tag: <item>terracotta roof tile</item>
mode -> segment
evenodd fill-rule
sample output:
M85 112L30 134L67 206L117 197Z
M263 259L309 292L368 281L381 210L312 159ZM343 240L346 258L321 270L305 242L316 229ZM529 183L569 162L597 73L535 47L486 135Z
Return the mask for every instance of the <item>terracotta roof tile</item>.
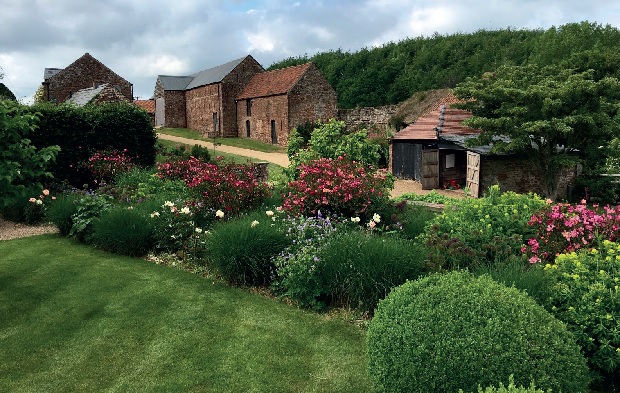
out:
M132 102L149 113L155 113L155 101L153 100L135 100Z
M238 100L284 94L290 91L313 63L307 63L302 65L289 67L277 70L260 73L255 75L237 98Z
M395 134L394 139L401 140L438 140L438 135L450 136L457 135L476 135L480 133L480 130L470 128L463 125L462 122L472 116L470 112L459 109L450 108L451 105L460 102L452 93L448 93L437 105L431 108L428 112L421 116L414 122ZM442 126L440 118L443 106L445 106Z

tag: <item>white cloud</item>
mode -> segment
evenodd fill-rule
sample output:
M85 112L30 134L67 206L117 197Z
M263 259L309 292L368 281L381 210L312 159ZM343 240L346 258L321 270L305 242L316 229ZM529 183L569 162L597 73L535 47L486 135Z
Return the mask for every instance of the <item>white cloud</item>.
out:
M274 50L275 44L273 38L268 35L270 34L264 33L253 33L247 35L247 41L249 44L248 51L251 52L255 51L262 52L270 52Z

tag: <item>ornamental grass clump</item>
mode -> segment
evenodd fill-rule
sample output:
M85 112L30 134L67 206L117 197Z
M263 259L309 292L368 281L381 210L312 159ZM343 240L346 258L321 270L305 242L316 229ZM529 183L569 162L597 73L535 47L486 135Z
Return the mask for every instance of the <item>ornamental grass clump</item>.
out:
M501 193L498 186L493 186L484 198L475 199L471 198L460 200L450 204L426 227L424 237L425 243L429 250L429 264L432 270L441 270L474 267L484 263L505 259L511 255L520 255L520 248L533 233L533 229L527 225L529 217L545 205L545 201L534 194L523 195L512 192Z
M278 220L274 220L262 211L247 216L243 216L233 220L214 225L210 232L206 237L207 264L214 268L226 281L234 285L247 286L260 286L269 285L275 276L275 266L272 259L286 248L289 242L284 230L279 224Z
M568 253L585 248L597 247L601 240L616 241L620 236L620 206L613 207L609 206L600 207L596 204L589 208L584 200L579 204L575 205L562 203L553 204L549 200L546 207L539 212L532 215L528 223L534 232L521 251L529 257L530 263L551 262L559 253Z
M372 313L378 302L394 287L410 279L417 279L424 271L425 251L422 246L394 237L381 237L367 231L353 230L341 228L337 230L328 230L319 239L309 238L302 240L303 244L294 251L288 250L276 259L278 278L278 289L280 293L298 302L299 306L322 310L329 306L353 308Z
M78 212L78 205L79 195L75 194L65 194L59 196L50 203L46 211L46 220L50 222L57 227L61 236L68 236L71 231L73 224L73 216Z
M300 171L299 178L289 183L287 192L283 195L284 199L283 210L295 215L315 216L320 211L325 215L337 215L345 217L361 216L365 217L370 214L371 206L379 206L385 204L389 199L389 192L393 186L393 178L387 174L377 171L372 167L366 167L361 163L351 160L344 156L340 156L335 159L323 158L304 163L298 167Z
M118 254L134 257L140 257L145 255L155 247L155 228L151 220L142 213L131 208L123 207L118 206L110 210L94 221L92 233L89 237L95 246L104 250Z
M367 335L367 347L369 359L369 376L378 392L456 392L461 389L466 392L475 392L478 386L490 386L501 381L506 383L513 374L515 384L527 386L534 382L539 389L568 393L587 392L590 378L586 362L573 336L564 325L523 292L496 282L488 276L476 277L462 270L443 274L439 273L414 281L410 281L395 289L380 303L370 324Z
M545 271L550 275L552 282L549 288L550 295L546 303L547 309L568 326L569 330L573 332L587 359L591 369L595 373L597 381L601 386L620 388L620 244L604 240L599 248L557 255L554 264L546 264Z

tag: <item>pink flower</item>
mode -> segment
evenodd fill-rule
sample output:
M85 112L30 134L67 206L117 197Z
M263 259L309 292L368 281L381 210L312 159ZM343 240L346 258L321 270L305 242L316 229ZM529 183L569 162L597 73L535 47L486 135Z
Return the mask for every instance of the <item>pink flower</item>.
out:
M49 190L45 189L42 191L43 195L48 196L50 194Z

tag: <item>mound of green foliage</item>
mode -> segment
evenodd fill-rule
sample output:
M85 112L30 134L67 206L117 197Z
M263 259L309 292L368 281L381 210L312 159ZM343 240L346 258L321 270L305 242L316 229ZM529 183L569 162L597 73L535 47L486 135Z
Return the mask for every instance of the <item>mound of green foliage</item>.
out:
M445 274L438 273L419 280L409 282L395 289L379 305L368 330L367 343L369 358L369 375L379 392L455 392L461 389L472 393L479 386L489 386L508 379L512 374L516 384L527 385L533 382L541 389L551 389L558 392L588 392L589 372L584 358L574 338L564 325L526 294L498 283L487 276L476 277L466 272L457 271Z

